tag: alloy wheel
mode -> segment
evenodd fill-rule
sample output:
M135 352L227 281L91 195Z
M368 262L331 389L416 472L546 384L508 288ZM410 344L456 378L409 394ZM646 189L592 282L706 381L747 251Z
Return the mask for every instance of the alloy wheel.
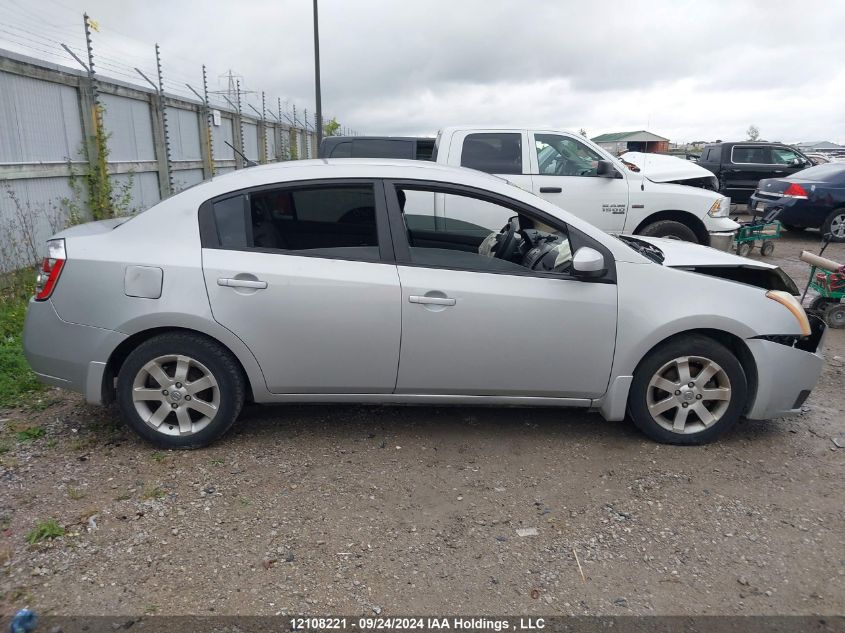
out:
M180 436L193 435L208 426L217 414L220 407L220 390L217 380L207 367L189 356L172 354L160 356L148 362L138 371L133 382L132 399L136 412L147 425L162 434Z
M730 381L725 371L715 362L707 358L696 356L681 356L666 363L653 375L648 385L646 403L650 414L656 423L668 431L680 434L697 433L717 423L725 413L730 405L732 392Z
M845 238L845 213L842 213L835 216L831 219L830 232L834 237L842 239Z

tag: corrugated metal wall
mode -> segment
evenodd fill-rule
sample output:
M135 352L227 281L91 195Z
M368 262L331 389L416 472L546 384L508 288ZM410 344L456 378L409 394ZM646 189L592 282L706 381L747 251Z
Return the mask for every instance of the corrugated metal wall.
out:
M0 163L55 162L64 162L68 160L84 160L78 154L83 139L80 123L79 101L72 87L42 81L5 72L0 72Z
M84 176L88 168L85 146L85 121L91 117L85 91L88 84L85 73L6 51L0 51L0 259L4 254L22 214L32 216L38 242L43 242L53 231L54 217L68 212L67 201L76 199L71 178ZM109 81L98 81L99 97L103 110L103 124L107 134L108 168L116 195L129 191L129 211L144 211L170 192L171 178L173 194L201 181L213 172L222 173L243 167L242 162L225 142L240 148L242 129L243 152L250 160L263 161L257 118L215 107L210 132L213 157L207 156L206 125L202 103L166 95L164 100L169 147L169 161L165 158L163 130L159 117L159 95L141 86ZM288 157L291 132L288 127L271 121L263 122L268 162ZM305 158L303 130L295 130L299 158ZM277 137L283 138L281 151L277 151ZM86 201L75 200L84 213ZM0 269L9 267L7 262L0 261Z

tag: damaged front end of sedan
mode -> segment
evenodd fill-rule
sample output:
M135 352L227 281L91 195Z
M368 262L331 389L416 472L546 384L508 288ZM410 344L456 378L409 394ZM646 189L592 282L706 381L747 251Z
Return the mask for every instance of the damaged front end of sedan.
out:
M767 291L766 296L782 304L794 314L802 328L802 335L774 335L757 337L809 352L815 352L820 346L826 327L823 319L812 311L806 312L797 298L801 293L793 279L780 267L764 262L750 259L710 248L669 239L636 236L620 236L624 242L653 261L667 267L756 287Z

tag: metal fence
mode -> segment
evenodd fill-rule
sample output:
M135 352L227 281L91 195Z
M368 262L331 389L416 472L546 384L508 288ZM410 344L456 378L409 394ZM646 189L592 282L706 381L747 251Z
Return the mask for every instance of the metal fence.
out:
M162 199L214 175L246 167L248 161L262 163L316 157L314 124L308 124L308 113L278 99L268 104L265 94L250 91L250 99L242 98L240 82L230 77L230 90L209 93L204 65L201 83L181 89L197 98L175 94L173 82L162 79L158 45L155 49L158 71L157 82L136 67L137 83L96 75L86 15L87 61L83 50L61 44L69 58L80 64L78 69L0 48L0 271L32 263L32 253L19 253L21 241L40 243L65 222L70 209L78 210L81 220L91 219L91 210L79 196L90 170L101 169L121 198L122 211L143 211ZM102 134L107 158L98 162L97 134ZM104 75L118 74L111 71L105 66ZM133 79L123 68L120 75ZM260 95L260 104L249 103Z
M96 80L108 150L108 172L117 183L132 181L131 190L132 209L142 210L173 193L209 177L246 166L235 150L256 164L315 156L314 131L269 118L268 112L249 115L235 108L211 107L199 99L193 100L159 93L153 89L109 79ZM72 195L69 180L73 173L84 176L90 166L86 143L94 135L90 128L91 81L87 73L0 49L0 183L31 204L50 203ZM9 211L10 196L2 195L0 213Z

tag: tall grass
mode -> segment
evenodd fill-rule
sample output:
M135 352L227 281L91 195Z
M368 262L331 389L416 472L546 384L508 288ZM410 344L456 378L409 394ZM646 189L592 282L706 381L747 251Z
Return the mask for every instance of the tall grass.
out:
M0 275L0 407L10 407L20 405L21 398L42 388L25 359L22 346L22 336L24 320L29 297L33 294L35 274L34 269L25 269Z

